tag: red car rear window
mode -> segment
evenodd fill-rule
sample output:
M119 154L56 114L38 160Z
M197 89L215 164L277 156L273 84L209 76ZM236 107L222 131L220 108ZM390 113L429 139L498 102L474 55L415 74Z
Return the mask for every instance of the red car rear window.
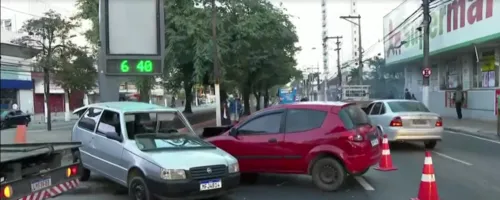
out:
M370 124L370 121L368 117L364 111L358 106L353 104L345 107L339 112L339 117L342 121L344 123L344 127L349 130L354 129L359 126L362 125Z

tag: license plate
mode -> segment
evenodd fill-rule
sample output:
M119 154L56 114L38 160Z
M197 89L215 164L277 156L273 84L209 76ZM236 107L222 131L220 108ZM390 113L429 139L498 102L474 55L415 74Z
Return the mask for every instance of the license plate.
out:
M378 139L373 139L375 140L371 140L371 145L373 146L377 146L379 143Z
M221 179L214 179L212 180L201 181L200 184L200 191L203 191L217 189L222 188L222 184Z
M51 178L49 177L50 178L41 179L43 180L38 180L34 182L31 183L31 189L33 192L36 191L49 187L52 185L51 182Z
M423 125L427 124L427 120L413 120L413 124L419 125Z

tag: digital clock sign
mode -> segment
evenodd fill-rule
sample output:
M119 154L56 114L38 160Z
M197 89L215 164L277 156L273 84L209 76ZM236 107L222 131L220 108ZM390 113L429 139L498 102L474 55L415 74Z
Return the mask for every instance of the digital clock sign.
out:
M111 75L160 75L162 72L162 61L155 59L113 59L107 60L106 67L106 74Z

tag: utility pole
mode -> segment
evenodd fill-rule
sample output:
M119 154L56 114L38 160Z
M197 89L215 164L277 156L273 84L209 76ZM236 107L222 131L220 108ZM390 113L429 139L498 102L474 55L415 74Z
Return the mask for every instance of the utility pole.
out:
M328 87L327 89L328 75L329 72L328 67L328 46L327 42L328 38L328 33L327 24L328 26L327 19L327 11L326 0L322 0L321 2L322 14L322 37L323 57L323 66L325 78L324 79L324 84L323 91L324 101L327 101L327 93Z
M358 68L359 84L362 85L363 83L363 51L362 46L361 27L361 16L359 15L357 16L341 16L340 18L350 22L350 23L354 24L358 26L358 43L359 41L358 48ZM357 19L357 22L351 21L351 19Z
M329 38L336 39L336 43L335 43L337 47L338 48L334 49L337 53L337 78L339 82L339 86L342 86L342 76L340 62L340 54L341 46L340 48L341 43L340 41L342 38L342 36L334 36L336 37L331 37Z
M423 0L423 32L424 30L423 37L423 66L422 70L425 68L429 67L430 62L429 59L429 48L430 32L429 28L430 20L430 0ZM423 85L422 92L422 102L423 102L425 106L429 107L429 77L423 76L423 82L422 80Z
M222 114L220 91L220 73L218 56L217 41L217 35L216 18L217 12L216 7L215 0L211 0L212 12L212 33L213 55L214 75L215 85L214 83L215 88L216 108L216 125L221 127L222 123Z

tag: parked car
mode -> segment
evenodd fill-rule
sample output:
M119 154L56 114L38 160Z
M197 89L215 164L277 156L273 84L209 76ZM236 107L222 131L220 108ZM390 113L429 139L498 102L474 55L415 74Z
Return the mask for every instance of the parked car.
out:
M367 116L360 107L352 103L336 102L300 102L296 103L276 105L257 112L250 116L245 120L232 127L213 127L205 128L203 135L210 142L234 156L238 159L243 177L249 181L254 181L258 173L309 174L316 186L325 191L334 191L343 185L348 175L358 176L367 172L371 166L377 164L381 155L381 148L379 144L381 139L376 127L372 126ZM226 131L219 135L213 133L218 131Z
M441 117L437 114L429 111L427 107L419 101L398 99L392 99L388 100L377 100L372 102L364 109L373 124L378 126L382 132L388 135L388 141L423 141L426 148L433 149L442 138L443 130L443 122Z
M81 116L72 131L72 141L77 141L83 143L79 150L84 168L83 181L88 180L91 172L97 172L110 180L128 188L129 195L132 199L145 200L153 199L153 197L186 199L211 198L220 196L239 185L240 178L238 161L234 157L222 150L198 137L182 113L175 109L139 102L108 102L89 105L76 110L75 113Z
M30 124L31 119L30 115L19 110L3 110L0 116L0 129L8 128L13 126L20 125L24 125L28 126L29 122Z

